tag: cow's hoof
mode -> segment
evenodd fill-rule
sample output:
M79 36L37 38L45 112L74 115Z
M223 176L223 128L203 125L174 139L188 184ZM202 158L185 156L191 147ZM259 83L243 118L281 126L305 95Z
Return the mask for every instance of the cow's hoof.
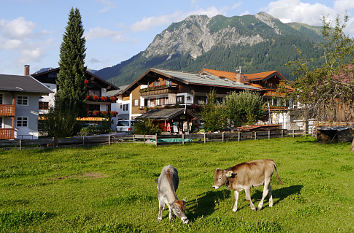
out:
M256 208L250 208L254 211L256 211Z
M258 211L262 209L262 207L258 207L257 211L258 209Z
M161 221L162 220L162 216L161 218L159 217L158 216L158 221Z
M233 212L236 212L238 210L236 209L232 209Z

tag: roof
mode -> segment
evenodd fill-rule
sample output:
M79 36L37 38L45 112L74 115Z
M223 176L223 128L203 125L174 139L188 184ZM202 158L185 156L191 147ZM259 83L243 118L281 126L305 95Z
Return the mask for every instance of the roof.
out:
M257 73L249 74L242 74L242 75L245 79L246 82L249 82L262 80L267 79L271 77L275 74L276 74L282 79L286 80L284 76L281 75L278 71L274 70L273 71L269 71ZM233 81L236 81L236 73L234 72L222 71L210 69L203 68L200 72L206 71L205 72L221 77L224 77Z
M104 83L104 85L109 86L114 90L119 90L119 88L113 84L101 78L95 74L87 70L86 69L86 74L92 77L102 83ZM60 68L58 67L56 68L51 68L42 72L36 72L32 74L33 77L40 80L41 79L38 77L51 73L59 73ZM46 81L42 80L41 81L45 82ZM52 81L55 82L55 80ZM55 79L57 78L56 76Z
M232 81L228 79L222 78L216 75L210 74L196 74L178 71L164 70L162 69L150 68L143 74L137 79L123 90L122 93L127 91L146 76L149 72L153 72L183 83L187 85L196 85L205 86L218 87L234 89L245 89L259 91L260 89L256 87L242 83L237 83Z
M10 75L4 74L0 74L0 90L6 91L23 92L33 93L48 94L53 92L49 89L43 84L35 79L31 76Z
M185 114L193 116L193 115L188 109L187 111L183 108L173 108L169 109L158 109L150 110L150 111L136 118L140 119L143 118L148 118L154 120L170 120L180 115L184 115Z

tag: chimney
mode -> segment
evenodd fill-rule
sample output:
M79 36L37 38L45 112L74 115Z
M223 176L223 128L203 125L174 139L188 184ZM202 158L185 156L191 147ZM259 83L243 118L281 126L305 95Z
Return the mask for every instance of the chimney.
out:
M239 69L236 70L235 80L237 83L241 83L241 67L240 65Z
M29 76L30 74L30 65L24 65L24 74L25 76Z

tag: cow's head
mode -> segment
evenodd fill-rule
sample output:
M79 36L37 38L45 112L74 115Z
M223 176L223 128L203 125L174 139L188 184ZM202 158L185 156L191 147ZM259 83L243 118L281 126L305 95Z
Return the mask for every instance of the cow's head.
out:
M185 213L186 208L185 203L186 205L186 199L182 200L178 200L173 203L171 207L171 208L173 212L177 217L181 219L184 224L187 224L189 221Z
M214 177L214 185L212 186L214 189L218 189L219 187L223 185L227 182L227 178L233 177L234 176L232 172L233 171L222 170L218 168L217 167Z

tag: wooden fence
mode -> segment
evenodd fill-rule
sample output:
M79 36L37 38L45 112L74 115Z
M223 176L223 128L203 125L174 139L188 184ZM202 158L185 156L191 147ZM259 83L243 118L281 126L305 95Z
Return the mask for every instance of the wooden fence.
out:
M77 147L81 146L108 145L115 143L144 143L156 145L164 145L179 144L196 143L219 142L233 141L252 140L267 139L283 137L293 137L303 135L303 131L299 130L287 130L282 129L278 130L249 132L239 132L231 133L227 132L219 133L193 134L169 135L106 135L88 136L65 138L45 138L35 139L13 140L0 140L0 148L7 149L15 148L19 150L33 148L49 148L47 149L62 147Z

